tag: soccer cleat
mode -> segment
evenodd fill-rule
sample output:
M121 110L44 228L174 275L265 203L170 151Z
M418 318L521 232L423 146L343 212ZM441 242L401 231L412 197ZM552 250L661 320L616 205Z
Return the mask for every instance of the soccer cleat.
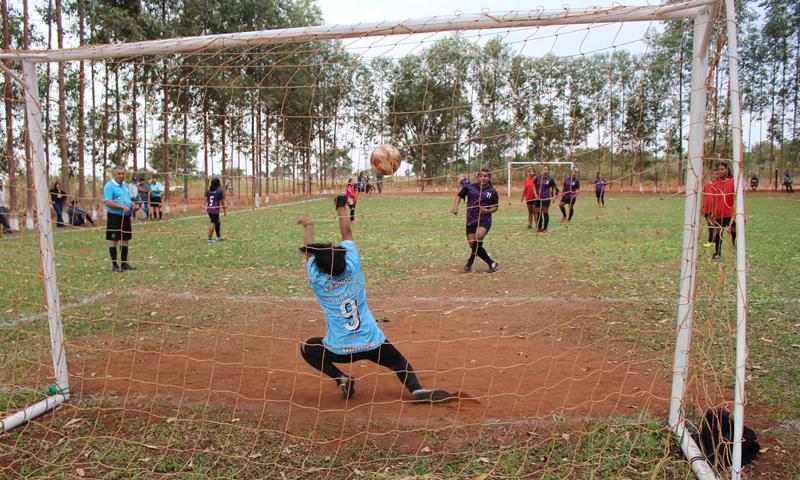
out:
M120 267L115 263L116 264L112 264L112 271L116 273L121 272Z
M347 400L353 396L355 391L354 387L355 381L353 377L340 377L337 381L337 385L343 396L343 399Z
M472 268L472 264L470 263L466 263L464 267L464 272L467 273L471 272Z
M415 390L412 394L413 401L422 402L432 402L430 403L441 402L453 398L453 396L448 392L444 390L438 389L428 389L423 388Z
M489 265L489 272L492 273L496 271L499 265L498 262L494 261L492 261Z
M533 228L531 224L530 223L527 227L528 231L529 230Z
M225 239L226 238L219 236L221 237L217 237L216 241L224 241Z
M210 237L207 241L208 244L210 245L215 243L215 240L211 238Z
M721 255L716 253L712 255L711 259L713 260L717 260L721 258Z
M136 270L136 267L127 263L122 263L121 268L122 271L129 271Z

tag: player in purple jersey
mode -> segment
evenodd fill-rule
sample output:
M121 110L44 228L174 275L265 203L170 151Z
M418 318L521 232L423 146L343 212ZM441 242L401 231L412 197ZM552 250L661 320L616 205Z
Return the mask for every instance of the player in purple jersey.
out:
M497 271L498 263L491 258L483 247L483 242L491 227L492 221L492 214L498 210L499 204L499 195L490 183L490 172L486 169L481 169L478 174L478 182L464 184L456 197L451 211L454 215L458 214L459 206L463 198L467 200L466 227L466 234L470 250L470 256L464 268L464 272L470 272L476 255L486 262L489 267L489 272Z
M574 207L580 187L580 182L577 176L577 170L573 169L571 172L569 177L565 179L564 184L563 194L560 201L559 207L563 217L562 219L562 223L567 223L571 221L574 213ZM568 217L564 206L569 204L569 213Z
M217 236L216 241L221 241L225 240L221 235L221 225L219 217L220 207L226 217L227 209L224 198L225 196L224 191L221 187L221 181L217 178L213 178L210 183L209 191L205 192L205 202L203 206L207 213L210 219L210 224L208 230L208 244L213 244L215 241L212 237L215 231Z
M596 177L596 179L594 183L595 187L595 191L598 207L604 207L604 198L606 181L602 178L598 170Z
M546 233L549 225L549 208L552 197L558 194L559 190L553 178L549 176L549 165L543 167L542 175L535 179L535 183L536 193L539 199L539 221L537 225L537 232L542 233Z

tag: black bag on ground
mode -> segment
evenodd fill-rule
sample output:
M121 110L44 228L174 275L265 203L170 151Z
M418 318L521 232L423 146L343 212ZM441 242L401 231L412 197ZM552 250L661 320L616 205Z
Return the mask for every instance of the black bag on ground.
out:
M722 408L707 410L699 432L699 446L711 464L727 468L731 466L732 460L734 420L730 412ZM753 461L759 452L760 448L755 431L744 425L742 441L742 466L749 464Z

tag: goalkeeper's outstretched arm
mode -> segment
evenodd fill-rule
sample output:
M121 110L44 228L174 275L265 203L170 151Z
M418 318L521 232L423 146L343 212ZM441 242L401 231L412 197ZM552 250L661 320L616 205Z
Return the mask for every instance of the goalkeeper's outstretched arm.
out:
M353 241L352 230L348 215L345 209L347 201L347 196L337 196L335 200L335 204L339 223L342 241Z
M308 246L314 243L314 227L313 223L308 218L304 217L298 220L298 224L304 226L304 246ZM313 255L310 251L306 249L305 253L306 257L306 261Z

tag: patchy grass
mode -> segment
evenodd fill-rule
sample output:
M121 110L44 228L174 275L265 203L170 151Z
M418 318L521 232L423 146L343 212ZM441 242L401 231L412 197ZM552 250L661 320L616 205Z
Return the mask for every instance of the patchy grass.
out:
M281 471L289 478L346 478L359 469L363 478L396 478L425 474L438 478L513 478L526 475L538 478L686 478L688 472L655 419L644 419L635 425L619 420L555 426L540 438L526 432L466 439L457 447L450 447L447 436L427 434L429 452L403 452L384 442L362 442L333 453L313 451L315 443L289 439L280 432L203 422L205 411L186 406L183 411L203 427L181 430L165 420L122 412L114 402L95 406L88 400L62 409L83 420L64 434L58 413L0 439L8 449L0 457L0 476L73 477L80 467L87 477L149 478L173 475L181 477L278 478ZM297 247L303 238L295 220L302 215L315 219L319 241L339 239L329 198L238 213L222 218L226 241L207 246L203 217L135 225L130 259L139 269L119 276L111 273L101 229L54 233L66 337L72 342L88 336L120 334L130 322L137 322L137 329L162 328L174 319L155 318L151 326L146 321L151 310L140 304L128 312L129 299L166 292L175 294L269 296L309 296ZM597 209L592 197L581 196L572 225L562 226L557 206L551 209L551 234L539 237L525 229L526 215L519 202L503 202L485 246L500 263L507 287L490 295L592 296L619 299L602 330L661 354L657 360L668 365L672 359L682 220L682 197L611 196L605 209ZM800 200L757 194L748 198L748 418L764 426L785 451L798 451L800 405L800 248ZM355 237L362 253L371 295L388 295L400 291L447 293L447 284L464 261L463 212L458 219L448 213L452 197L366 197L359 203ZM0 379L13 389L0 392L0 411L8 412L41 398L47 384L31 384L29 374L49 369L47 318L33 316L45 311L36 236L26 235L0 241L5 281L0 283ZM732 386L735 320L735 271L730 243L725 243L723 260L711 263L705 250L701 255L693 363L695 376L711 376L727 387ZM199 301L192 321L200 323L217 311ZM258 435L261 456L249 458L254 436ZM295 443L289 454L275 455L288 440ZM145 443L169 447L150 452ZM73 305L92 297L86 305Z

